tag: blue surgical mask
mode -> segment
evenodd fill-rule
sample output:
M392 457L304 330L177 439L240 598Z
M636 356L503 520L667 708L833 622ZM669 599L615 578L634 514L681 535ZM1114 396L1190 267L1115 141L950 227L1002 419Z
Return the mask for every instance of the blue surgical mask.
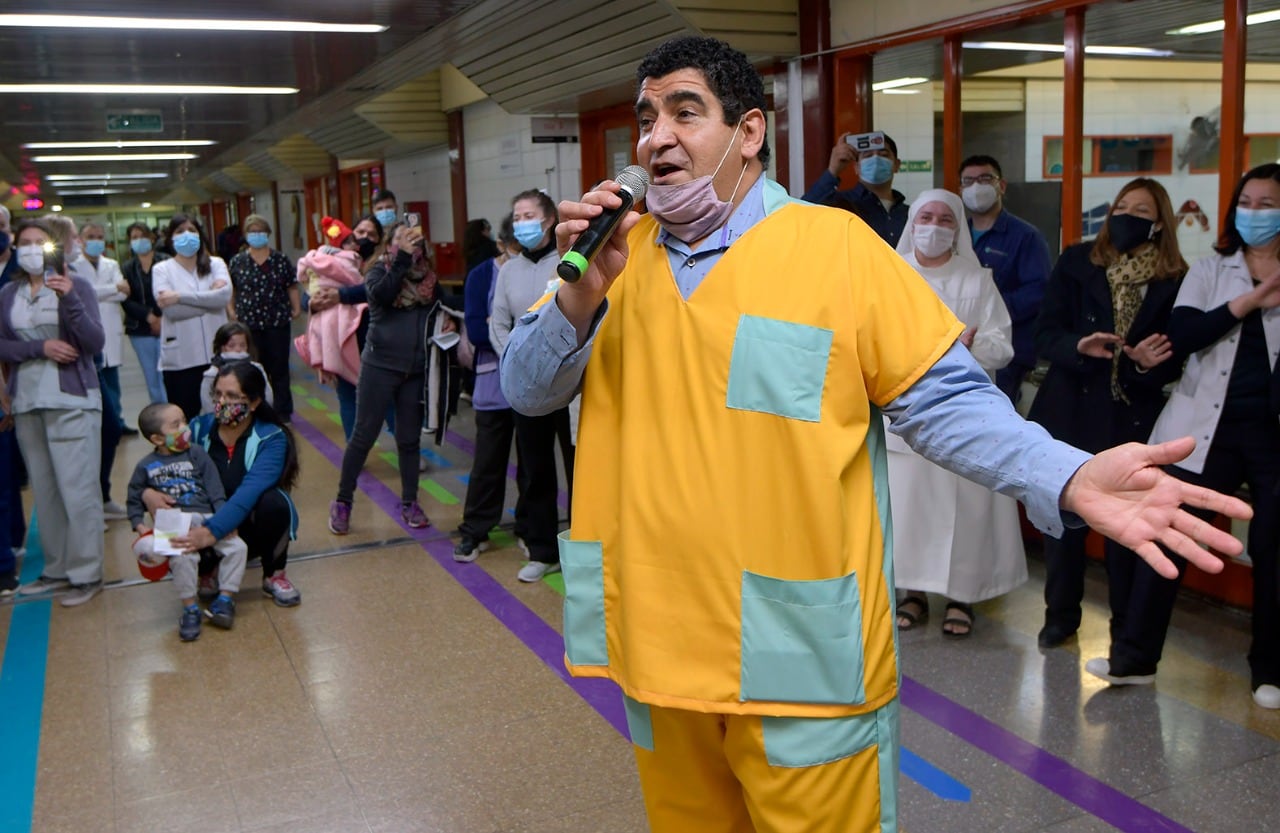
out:
M522 220L513 223L513 231L518 242L526 249L533 250L542 240L545 234L541 220Z
M1236 207L1235 226L1245 244L1251 247L1263 245L1280 234L1280 209L1253 209Z
M105 240L87 240L84 244L84 254L90 257L100 257L105 251Z
M269 241L269 234L265 232L251 232L246 235L246 241L250 247L255 249L268 247Z
M375 217L384 228L396 223L396 211L393 209L382 209L374 212Z
M190 257L196 255L200 249L201 243L199 234L193 231L185 231L174 235L172 242L174 250L180 255Z
M131 240L130 245L131 251L136 255L146 255L152 251L152 242L147 238L138 238Z
M0 254L1 254L8 250L12 241L11 235L6 231L0 231Z
M859 166L859 176L862 181L870 185L880 185L890 181L893 175L893 162L885 156L873 155L860 160Z

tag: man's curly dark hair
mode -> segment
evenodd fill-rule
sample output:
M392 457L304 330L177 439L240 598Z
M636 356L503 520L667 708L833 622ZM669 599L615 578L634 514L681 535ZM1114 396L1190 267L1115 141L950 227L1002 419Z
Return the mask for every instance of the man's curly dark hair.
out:
M755 108L767 112L762 78L743 53L723 41L712 38L689 36L666 41L647 54L637 68L636 79L638 89L646 78L660 78L682 69L696 69L703 74L709 87L717 97L722 108L726 125L736 126L744 113ZM761 164L767 167L770 156L770 149L766 137L757 156Z

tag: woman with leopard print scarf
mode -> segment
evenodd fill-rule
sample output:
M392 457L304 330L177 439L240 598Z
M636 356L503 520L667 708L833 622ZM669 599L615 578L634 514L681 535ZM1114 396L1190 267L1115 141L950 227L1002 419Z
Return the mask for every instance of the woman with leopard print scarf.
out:
M1049 281L1035 333L1038 356L1050 364L1029 415L1055 437L1092 453L1135 440L1145 442L1164 404L1164 387L1178 377L1182 365L1167 334L1172 307L1186 266L1178 247L1175 215L1166 190L1157 181L1138 177L1120 190L1095 241L1069 246L1061 255ZM1045 538L1046 616L1038 641L1044 649L1070 640L1081 624L1087 529L1067 529L1061 539ZM1112 657L1095 661L1110 667L1101 670L1110 678L1154 674L1154 668L1123 651L1147 625L1129 615L1133 597L1145 594L1154 571L1142 571L1136 554L1108 540L1103 544L1110 589Z

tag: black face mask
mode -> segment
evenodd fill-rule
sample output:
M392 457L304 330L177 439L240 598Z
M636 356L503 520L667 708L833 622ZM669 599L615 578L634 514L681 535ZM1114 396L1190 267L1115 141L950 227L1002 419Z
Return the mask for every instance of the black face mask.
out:
M362 260L366 260L373 255L377 247L377 243L372 238L363 238L358 241L358 252Z
M1136 216L1125 214L1113 214L1106 220L1111 244L1121 253L1128 253L1142 244L1151 240L1153 236L1154 221Z

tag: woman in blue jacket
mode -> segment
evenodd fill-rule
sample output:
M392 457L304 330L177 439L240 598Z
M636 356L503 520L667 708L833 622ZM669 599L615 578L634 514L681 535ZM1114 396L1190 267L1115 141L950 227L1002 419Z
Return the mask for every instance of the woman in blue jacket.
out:
M263 571L263 592L281 606L299 605L301 596L285 574L289 542L296 536L297 514L288 493L297 480L299 468L295 442L291 433L265 399L266 380L261 372L247 361L222 366L213 384L214 413L200 415L190 422L192 442L206 448L219 472L228 500L203 526L192 529L186 538L175 542L195 552L212 546L218 540L237 531L248 547L249 559L260 558ZM143 496L150 510L172 504L171 498L149 489Z

